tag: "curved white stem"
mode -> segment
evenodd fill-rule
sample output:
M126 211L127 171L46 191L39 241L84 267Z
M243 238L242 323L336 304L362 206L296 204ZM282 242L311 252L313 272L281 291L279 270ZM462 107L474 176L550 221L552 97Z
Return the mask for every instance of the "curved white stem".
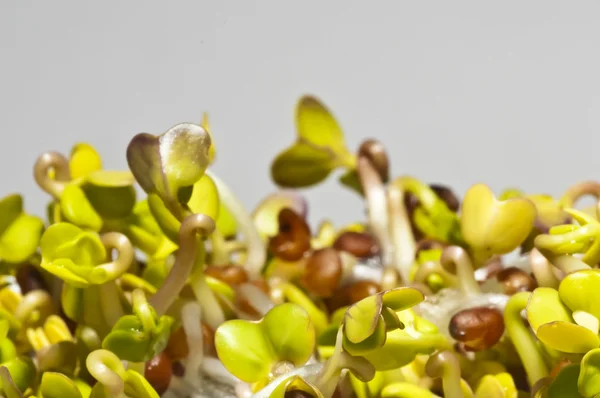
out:
M405 192L397 185L391 184L388 188L387 196L388 200L389 226L393 260L404 282L408 284L410 270L415 260L416 246L409 217L404 202L404 196Z
M388 209L386 189L378 173L367 158L361 156L358 160L357 170L363 190L365 194L369 220L369 225L371 230L379 242L382 250L382 259L385 266L388 266L393 260L393 248L390 241L388 226Z
M219 197L223 202L225 206L233 215L247 242L247 247L246 268L252 277L259 276L266 261L266 250L265 245L257 229L254 224L250 215L230 188L219 178L213 172L207 171L206 174L213 179L219 193Z

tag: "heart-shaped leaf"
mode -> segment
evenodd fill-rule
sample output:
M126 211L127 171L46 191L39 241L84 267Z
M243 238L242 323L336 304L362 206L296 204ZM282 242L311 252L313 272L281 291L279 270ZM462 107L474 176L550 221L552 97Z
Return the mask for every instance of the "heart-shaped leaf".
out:
M579 393L585 397L594 397L600 394L600 348L596 348L586 353L581 361L581 369L580 370L577 384Z
M301 306L291 303L285 303L275 307L267 313L261 323L264 332L276 352L278 359L288 361L297 366L303 365L311 356L315 343L315 331L310 319L309 315ZM286 325L286 328L281 328L282 323Z
M148 194L155 193L169 205L176 203L179 189L193 185L202 177L210 161L209 152L211 145L210 135L200 126L193 124L180 124L173 127L163 134L156 136L144 133L136 135L130 142L127 149L127 158L130 169L143 190Z
M251 383L267 378L273 365L277 360L277 356L269 340L260 324L242 320L232 320L224 323L218 328L215 334L215 347L219 358L228 371L240 379L246 382Z
M584 311L600 319L600 303L595 296L600 290L600 271L593 269L573 272L567 275L560 283L558 292L561 300L572 312L579 311Z
M255 322L240 320L227 321L218 328L215 334L215 345L219 359L230 372L242 380L253 383L266 379L275 364L282 361L290 362L297 366L303 365L310 357L313 351L316 337L315 332L308 314L301 306L291 303L285 303L275 307L268 312L262 320ZM286 327L282 328L283 323Z
M518 247L528 236L533 226L536 216L536 208L532 202L524 198L515 198L504 201L498 201L488 187L482 184L478 184L471 187L466 194L462 205L461 228L465 241L482 256L488 257L495 254L506 254Z

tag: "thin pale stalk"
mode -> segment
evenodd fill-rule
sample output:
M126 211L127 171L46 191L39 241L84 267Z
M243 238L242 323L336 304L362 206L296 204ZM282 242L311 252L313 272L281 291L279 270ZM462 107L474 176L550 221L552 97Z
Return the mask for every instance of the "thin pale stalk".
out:
M69 162L63 155L57 152L51 151L43 154L38 158L34 166L34 177L36 182L40 187L43 190L52 196L55 200L59 200L62 193L68 182L71 178L70 175ZM49 174L50 170L54 170L54 178L51 178Z
M416 243L414 238L410 221L404 201L405 192L398 184L392 184L388 187L387 198L389 221L389 227L393 260L403 280L408 284L410 271L415 259L416 247Z
M357 170L362 188L365 195L369 226L372 232L380 243L382 254L382 258L384 266L388 266L394 261L393 256L393 248L390 241L388 219L388 209L386 189L379 174L367 158L361 156L358 160Z
M473 296L482 293L479 285L475 278L473 265L469 256L465 250L458 246L449 246L443 250L440 262L445 269L455 269L460 288L464 294Z
M253 222L251 217L240 201L229 187L219 178L213 173L207 170L206 174L213 179L217 187L219 195L225 206L231 213L234 217L238 226L241 229L247 244L247 252L245 266L250 275L253 277L259 276L266 261L266 251L265 244Z
M215 331L225 320L225 315L215 295L206 282L203 269L204 261L203 257L198 256L196 260L196 264L190 278L190 284L200 308L202 309L203 317L207 324Z
M541 287L548 287L552 288L557 289L560 281L556 276L552 266L546 257L541 254L538 249L534 249L531 250L529 258L531 269L536 280L538 285Z
M199 250L203 250L203 242L196 237L198 233L203 236L209 236L213 231L215 227L214 221L208 216L201 214L195 214L186 217L181 224L179 232L179 248L175 262L165 281L154 296L150 300L151 305L155 308L158 316L163 315L167 310L175 301L186 283L192 271Z
M434 378L438 377L442 378L442 385L445 397L464 397L463 390L461 386L461 375L460 364L455 354L450 351L446 350L432 355L426 365L426 370L427 375Z
M525 369L528 379L529 385L532 386L539 380L548 376L548 369L546 364L531 333L525 325L521 315L522 311L526 309L531 292L521 292L512 296L509 300L504 311L504 320L506 331L514 346Z

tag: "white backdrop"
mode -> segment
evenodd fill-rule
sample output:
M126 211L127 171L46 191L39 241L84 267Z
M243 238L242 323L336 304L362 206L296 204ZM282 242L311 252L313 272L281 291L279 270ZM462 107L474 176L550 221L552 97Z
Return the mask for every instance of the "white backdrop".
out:
M449 183L461 194L474 182L487 181L496 192L510 185L557 194L578 180L599 178L600 84L600 2L587 1L500 1L291 1L140 1L104 2L3 0L0 4L0 193L24 192L27 209L41 215L48 197L35 186L31 169L37 155L48 148L67 153L75 141L90 141L102 154L107 168L126 168L125 149L130 137L139 132L159 133L181 121L199 121L204 110L209 111L218 151L215 169L251 208L274 187L269 178L269 163L276 154L294 140L293 109L297 98L304 93L319 95L334 112L345 131L352 149L365 137L376 136L388 146L394 175L412 174L427 181ZM363 218L361 201L331 178L326 185L309 191L312 223L327 216L338 224Z

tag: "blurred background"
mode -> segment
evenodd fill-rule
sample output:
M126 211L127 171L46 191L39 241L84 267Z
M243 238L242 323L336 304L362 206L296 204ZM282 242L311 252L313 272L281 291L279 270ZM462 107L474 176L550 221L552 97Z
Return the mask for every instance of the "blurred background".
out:
M365 137L376 137L387 145L394 175L411 174L427 182L447 183L460 195L475 182L487 182L495 192L514 186L533 192L559 194L576 181L600 178L599 146L600 142L600 3L592 1L415 2L401 1L254 1L104 2L3 0L0 4L0 195L22 191L28 211L42 216L49 197L36 186L31 173L37 155L48 149L68 154L73 143L84 141L93 144L103 156L106 169L126 169L125 149L132 136L139 132L160 133L180 122L200 122L203 112L208 111L217 148L217 162L213 170L226 181L250 209L275 188L268 173L271 160L295 139L294 106L301 94L314 94L324 101L338 119L353 151ZM364 218L360 197L339 185L333 174L324 185L306 191L313 225L326 216L338 225Z

